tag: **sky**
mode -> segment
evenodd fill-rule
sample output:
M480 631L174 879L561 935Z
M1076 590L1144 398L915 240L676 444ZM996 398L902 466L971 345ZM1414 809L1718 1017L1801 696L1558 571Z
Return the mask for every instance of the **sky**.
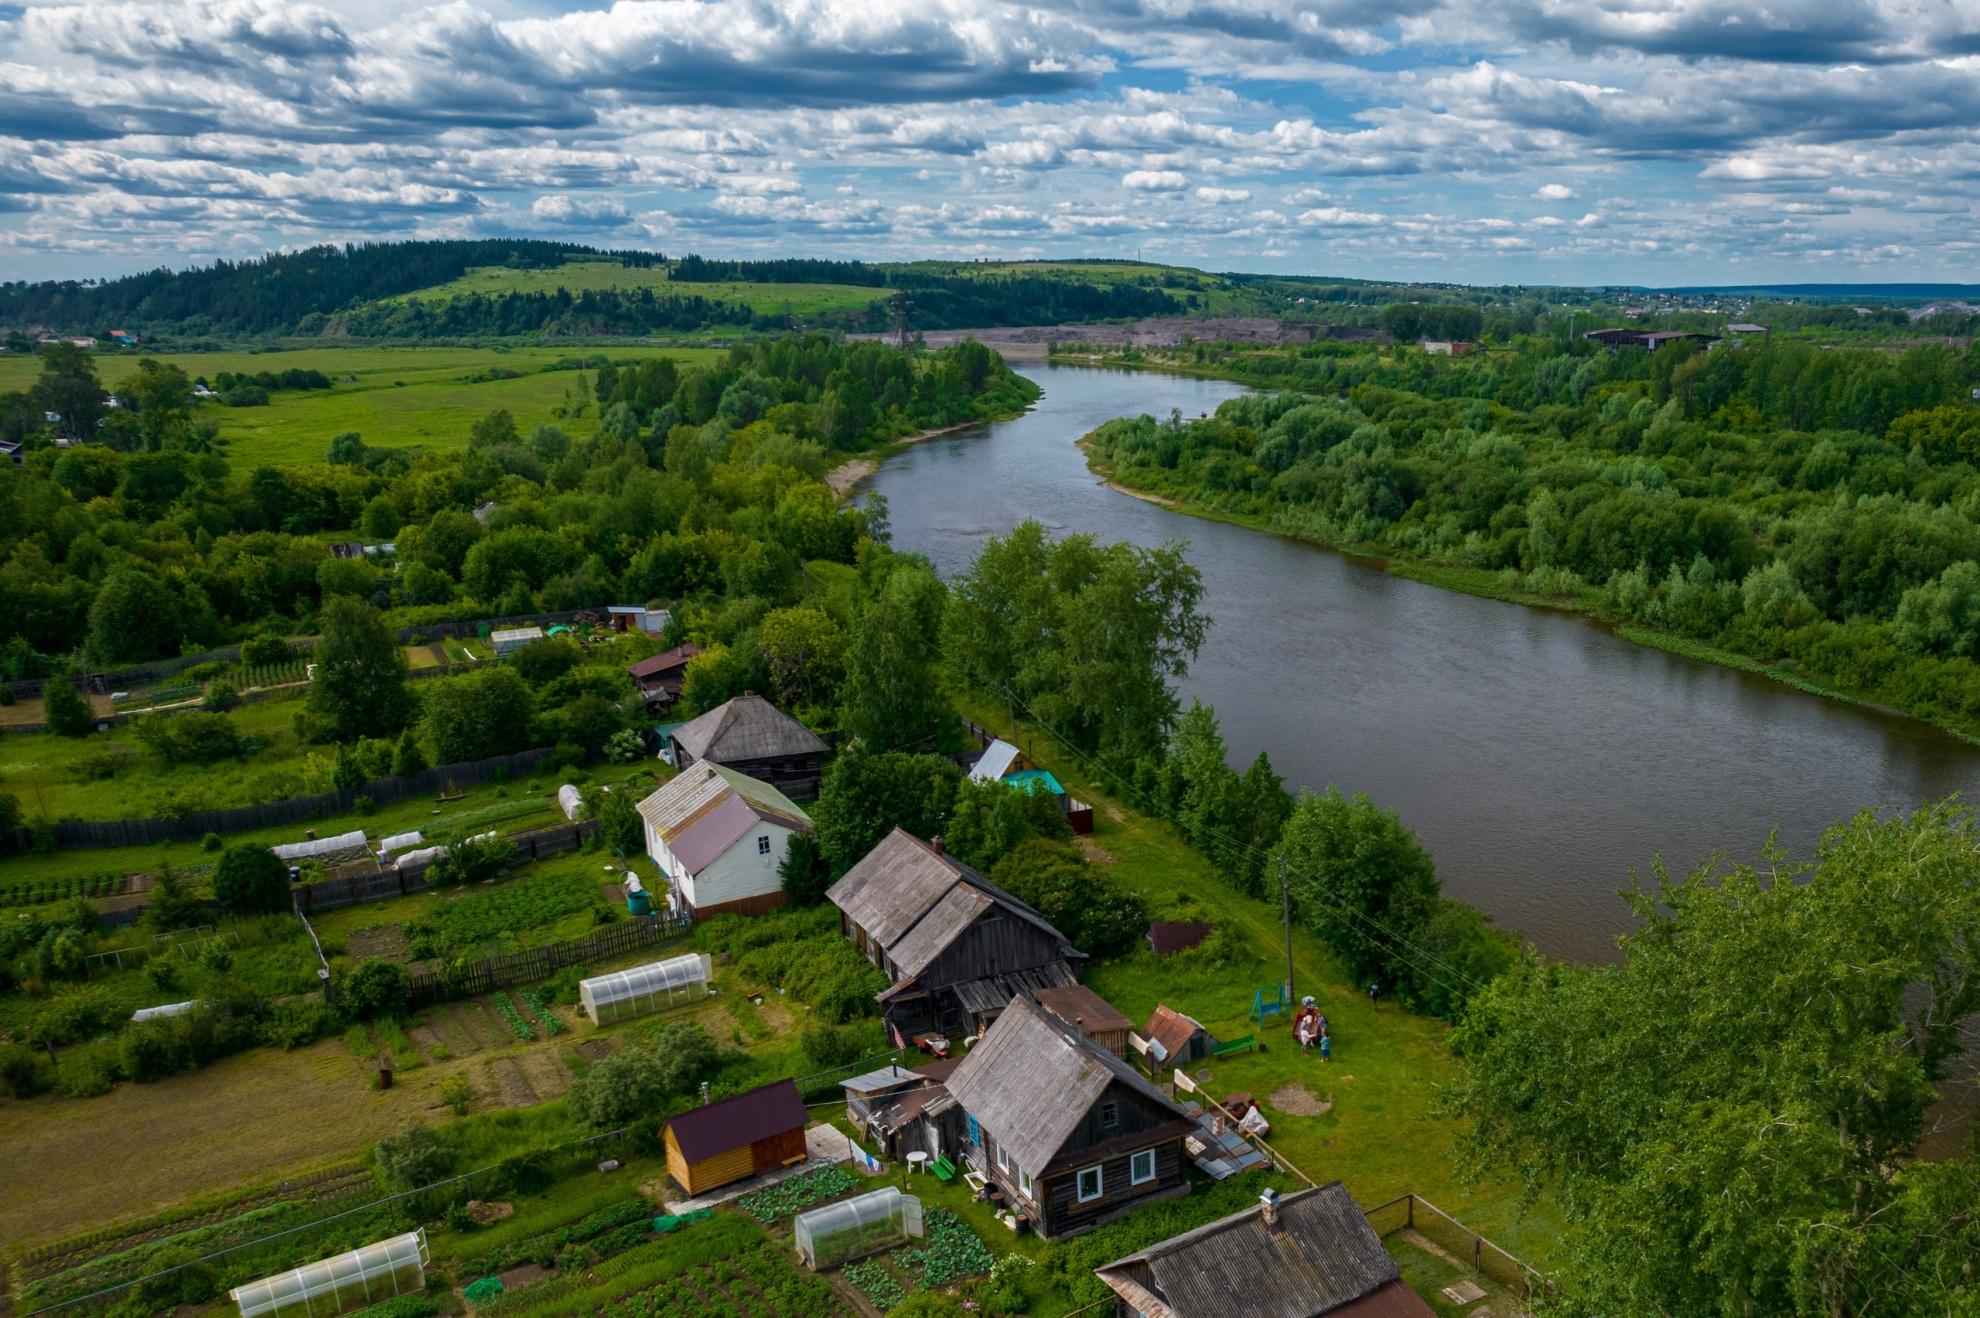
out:
M593 7L536 0L346 0L328 8L270 0L0 3L0 279L94 277L334 241L522 235L705 256L1134 257L1225 270L1478 283L1555 284L1980 280L1980 0L1053 0L629 0Z

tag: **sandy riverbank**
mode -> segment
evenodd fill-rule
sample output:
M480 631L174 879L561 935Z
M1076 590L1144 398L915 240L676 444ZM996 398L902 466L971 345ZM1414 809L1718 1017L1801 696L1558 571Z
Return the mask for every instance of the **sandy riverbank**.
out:
M825 482L840 499L848 497L858 483L874 473L885 458L902 448L988 423L974 420L928 430L893 442L869 455L848 460L826 473Z

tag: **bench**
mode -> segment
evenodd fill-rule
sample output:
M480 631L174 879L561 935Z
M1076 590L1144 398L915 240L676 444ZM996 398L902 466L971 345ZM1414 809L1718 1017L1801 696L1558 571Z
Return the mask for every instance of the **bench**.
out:
M941 1182L947 1183L955 1179L957 1172L956 1166L945 1157L937 1157L929 1168Z
M1255 1035L1248 1035L1218 1043L1211 1048L1212 1055L1219 1058L1253 1050L1260 1046Z

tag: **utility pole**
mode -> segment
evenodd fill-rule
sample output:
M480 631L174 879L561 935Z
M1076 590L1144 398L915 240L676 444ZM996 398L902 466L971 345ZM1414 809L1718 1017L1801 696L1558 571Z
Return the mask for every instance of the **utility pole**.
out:
M1285 1001L1289 1011L1293 1005L1294 981L1289 877L1286 859L1282 854L1279 858L1279 872L1285 935L1286 956Z

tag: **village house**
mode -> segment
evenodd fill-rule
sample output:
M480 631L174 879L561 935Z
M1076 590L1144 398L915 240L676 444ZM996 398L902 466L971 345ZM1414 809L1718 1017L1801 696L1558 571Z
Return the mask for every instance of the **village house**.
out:
M892 986L878 995L885 1022L899 1045L923 1037L982 1033L1019 991L1072 986L1078 982L1075 968L1086 957L1033 909L943 851L939 839L931 845L897 827L844 875L826 894L841 912L843 930L868 960L888 974Z
M805 1137L807 1113L794 1081L783 1079L685 1112L667 1121L663 1136L668 1173L691 1196L755 1175L804 1162L807 1156Z
M648 853L669 881L672 908L702 918L718 914L756 915L788 903L779 872L793 835L813 830L809 816L775 787L722 765L705 762L686 769L639 803Z
M948 1078L945 1087L964 1113L968 1136L962 1153L976 1173L995 1185L1013 1212L1043 1238L1061 1238L1098 1227L1152 1201L1188 1194L1184 1139L1197 1128L1185 1111L1126 1063L1039 1005L1033 997L1020 993Z
M657 637L663 633L671 621L671 612L666 609L655 609L640 605L610 605L606 607L607 620L613 631L621 633L638 632Z
M676 768L684 770L703 760L724 765L771 784L798 802L816 798L820 787L826 743L802 724L752 692L746 692L673 729L667 734Z
M1341 1182L1280 1195L1268 1189L1257 1205L1166 1240L1096 1269L1096 1276L1114 1292L1116 1318L1386 1318L1432 1318L1434 1310L1402 1280L1398 1266Z
M649 711L664 707L679 698L684 681L686 667L690 659L704 652L702 647L689 642L631 664L627 671Z

